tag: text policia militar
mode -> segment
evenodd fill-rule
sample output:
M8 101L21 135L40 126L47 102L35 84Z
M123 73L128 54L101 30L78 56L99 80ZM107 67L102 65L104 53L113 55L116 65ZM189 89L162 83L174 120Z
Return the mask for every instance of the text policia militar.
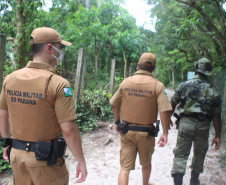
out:
M125 88L125 91L127 91L129 96L135 96L140 97L147 98L148 94L152 94L152 91L146 90L137 89L129 88Z
M11 102L19 103L23 104L36 105L36 101L34 100L38 99L42 99L43 96L42 93L35 93L29 92L25 92L14 90L7 90L7 95L11 96Z

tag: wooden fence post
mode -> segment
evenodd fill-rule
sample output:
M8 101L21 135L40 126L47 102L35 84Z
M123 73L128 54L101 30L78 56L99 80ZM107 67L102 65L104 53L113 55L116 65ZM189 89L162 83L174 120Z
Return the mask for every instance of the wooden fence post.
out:
M83 70L82 73L81 86L81 91L80 92L84 90L86 85L86 81L85 76L87 69L87 61L84 55L83 69L81 70ZM85 56L85 53L84 54Z
M112 60L111 71L110 86L110 92L113 96L114 90L114 85L115 71L115 65L116 61L114 60Z
M77 102L79 99L80 92L81 82L83 69L84 55L84 50L85 49L81 48L80 47L79 52L77 65L76 76L74 88L74 103L76 107Z
M3 80L3 71L6 54L6 50L5 52L6 46L6 37L5 35L0 33L0 89L1 87L0 92L1 92Z
M129 76L132 76L132 72L133 66L130 62L129 69Z

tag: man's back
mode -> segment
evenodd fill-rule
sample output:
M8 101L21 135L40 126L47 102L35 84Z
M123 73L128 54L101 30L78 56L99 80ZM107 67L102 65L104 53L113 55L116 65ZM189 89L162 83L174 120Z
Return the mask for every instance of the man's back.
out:
M178 109L181 113L189 114L190 113L200 113L211 116L217 110L215 109L220 109L219 105L220 103L220 98L219 92L215 87L210 84L207 77L199 75L197 75L192 79L188 81L181 83L175 93L174 97L172 98L172 102L178 103L180 102Z

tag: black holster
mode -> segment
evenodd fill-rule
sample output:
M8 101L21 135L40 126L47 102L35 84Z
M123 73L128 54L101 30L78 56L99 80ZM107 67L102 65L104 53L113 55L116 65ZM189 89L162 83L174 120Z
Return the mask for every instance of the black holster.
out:
M156 120L155 134L155 137L159 136L158 135L158 133L160 129L159 128L160 120Z
M118 131L123 134L127 133L129 131L129 127L128 123L124 122L120 122L122 123L117 124Z
M2 139L2 144L4 148L8 146L9 146L7 150L7 154L9 162L10 162L10 156L12 145L12 140L13 139L9 138L6 137Z
M62 158L65 153L66 148L66 144L63 137L58 140L54 139L55 140L51 140L51 142L37 141L36 142L36 149L35 154L36 160L46 160L48 166L52 166L56 164L57 164L57 162L58 158Z
M179 115L176 113L174 113L173 116L177 119L175 123L176 124L176 128L178 131L179 128L180 120L182 116L181 114Z
M151 137L152 136L157 137L158 136L159 128L160 120L156 120L156 126L153 125L152 128L151 126L148 132L147 138L150 139Z

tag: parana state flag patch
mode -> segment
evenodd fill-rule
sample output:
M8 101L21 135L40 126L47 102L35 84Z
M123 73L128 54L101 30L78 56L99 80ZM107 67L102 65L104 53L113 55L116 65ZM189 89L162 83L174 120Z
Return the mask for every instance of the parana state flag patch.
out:
M72 92L71 87L66 87L65 89L64 87L64 91L65 97L67 97L72 96Z

